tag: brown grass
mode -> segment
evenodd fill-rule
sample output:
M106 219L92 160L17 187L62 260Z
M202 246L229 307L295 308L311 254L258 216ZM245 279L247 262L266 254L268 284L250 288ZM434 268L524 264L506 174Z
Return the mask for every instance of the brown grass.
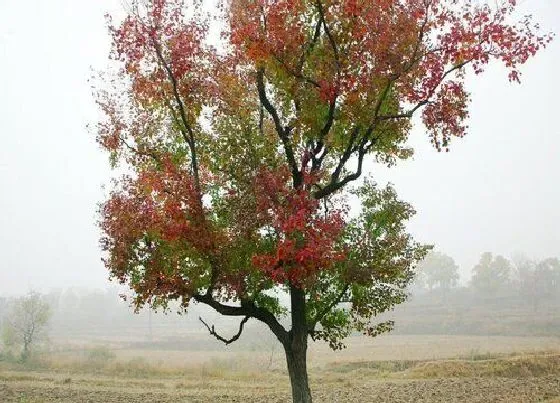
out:
M449 360L421 363L408 371L408 376L415 378L446 378L469 377L491 377L514 378L523 378L540 377L550 375L560 375L560 354L545 354L541 355L523 356L502 359L494 359L473 361L457 360Z
M551 350L551 339L535 338L418 337L391 336L372 340L351 339L348 350L335 354L318 345L312 345L310 378L316 402L521 402L560 402L560 350L536 353L540 350ZM270 352L229 351L205 352L181 352L182 359L173 358L167 350L167 360L160 359L157 351L114 349L96 347L78 349L46 355L34 362L34 367L24 367L16 363L0 363L0 403L101 402L226 402L290 402L289 383L281 350L276 350L270 366ZM382 359L391 356L411 358L407 359ZM516 347L524 353L512 353Z

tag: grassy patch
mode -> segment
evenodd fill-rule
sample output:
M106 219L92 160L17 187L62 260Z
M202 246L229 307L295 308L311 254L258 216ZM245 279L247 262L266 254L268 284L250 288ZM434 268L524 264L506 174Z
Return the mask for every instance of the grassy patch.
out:
M339 363L331 363L326 366L325 370L335 372L345 373L361 369L365 369L380 373L390 373L404 371L414 367L422 361L412 360L399 360L397 361L363 361Z
M556 354L549 355L539 355L494 359L469 361L461 360L446 360L421 363L407 372L410 377L419 378L482 377L525 378L559 374L560 372L560 355Z

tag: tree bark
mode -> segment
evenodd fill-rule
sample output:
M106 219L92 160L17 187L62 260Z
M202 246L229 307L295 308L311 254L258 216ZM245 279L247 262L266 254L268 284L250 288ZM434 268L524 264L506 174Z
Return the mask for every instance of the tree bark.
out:
M307 342L302 343L288 343L284 345L287 363L287 366L291 383L293 403L311 403L312 399L308 381L308 377L306 364Z
M29 347L30 343L25 337L24 341L23 350L21 354L21 360L22 362L26 362L28 359L30 354Z
M305 311L305 292L291 284L290 288L291 300L291 309L292 329L290 330L288 339L283 343L286 355L287 365L291 383L293 403L312 403L312 398L308 382L307 365L306 367L308 332Z

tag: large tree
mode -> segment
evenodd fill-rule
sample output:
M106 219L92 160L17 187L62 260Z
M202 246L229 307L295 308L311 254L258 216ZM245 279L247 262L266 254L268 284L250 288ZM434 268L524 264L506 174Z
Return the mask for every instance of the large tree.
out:
M404 225L414 212L412 206L399 200L393 187L380 188L371 180L349 189L363 174L366 159L390 166L414 153L407 143L413 114L420 113L432 143L438 150L447 149L452 137L463 137L469 96L463 85L467 67L479 74L492 59L505 63L511 80L519 80L518 68L551 38L538 34L530 20L511 21L515 1L487 4L437 0L223 0L215 10L204 9L201 1L149 0L133 1L123 22L109 22L113 43L114 68L107 71L95 91L105 118L98 124L98 141L128 175L119 180L101 210L102 246L107 253L105 262L112 276L133 289L136 307L165 305L169 300L180 300L185 309L191 301L206 304L222 314L241 317L239 331L231 340L219 335L213 326L207 325L212 335L227 343L237 340L249 318L264 322L284 346L294 402L311 402L306 366L308 338L327 340L334 349L355 329L372 336L390 329L392 323L376 323L373 317L403 301L417 261L425 255L427 247L414 242ZM361 210L353 219L348 215L347 196L351 190L361 200ZM290 304L281 305L276 291L287 292ZM279 321L285 314L290 318L288 329Z

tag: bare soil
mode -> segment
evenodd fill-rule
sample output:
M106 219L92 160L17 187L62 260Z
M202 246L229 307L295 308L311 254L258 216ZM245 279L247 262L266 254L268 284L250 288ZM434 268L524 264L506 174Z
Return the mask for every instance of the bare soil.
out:
M137 403L152 402L165 403L188 402L196 403L219 402L246 402L250 403L265 402L290 402L289 387L284 375L272 374L269 380L257 375L255 380L211 379L207 380L169 379L160 382L153 379L115 379L99 377L92 377L71 379L58 376L11 373L0 377L0 401L4 403L79 403L119 403L124 402ZM344 374L323 374L312 379L312 387L315 402L473 402L500 402L523 403L560 400L560 375L556 374L534 377L514 378L492 377L480 377L429 379L379 379L368 373L361 373L357 370ZM398 376L407 376L405 372Z
M535 402L560 403L560 355L558 338L510 338L426 336L396 337L377 338L375 342L351 339L347 350L334 354L322 346L314 345L310 352L310 378L315 403L348 402L447 402L491 402L526 403ZM49 363L26 369L16 365L0 364L0 403L145 403L210 402L291 403L289 384L282 355L279 351L254 351L190 352L175 353L170 351L118 349L114 360L98 365L73 352L51 354ZM176 367L181 363L189 362L190 367Z

